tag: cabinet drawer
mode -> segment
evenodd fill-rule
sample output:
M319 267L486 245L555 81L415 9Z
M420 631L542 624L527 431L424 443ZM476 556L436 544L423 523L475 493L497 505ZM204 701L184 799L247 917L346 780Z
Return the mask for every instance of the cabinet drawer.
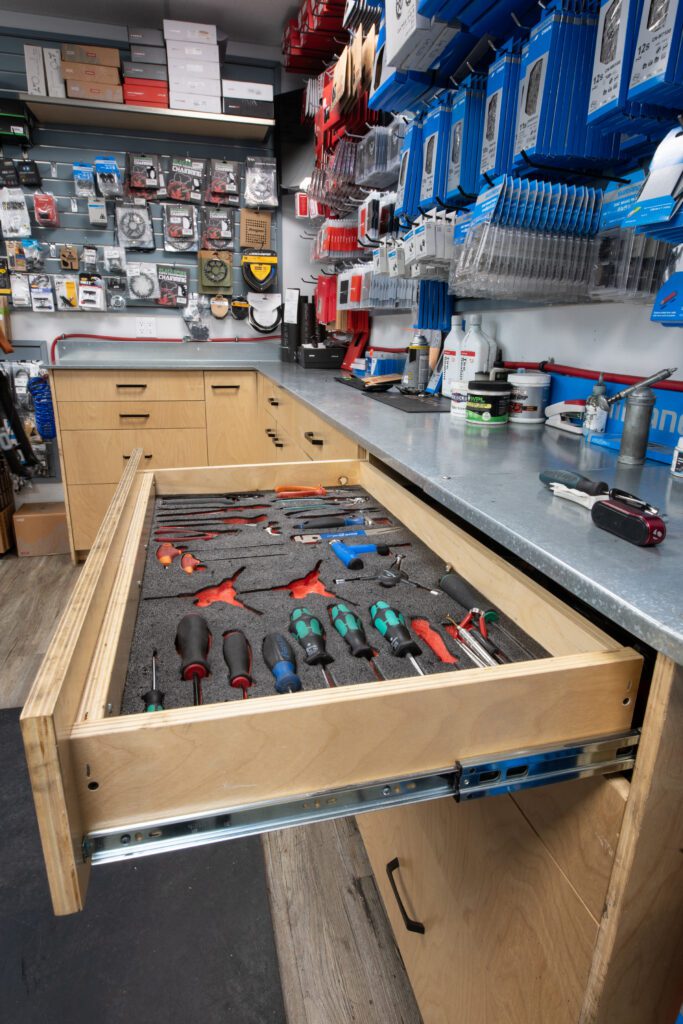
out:
M160 370L149 371L127 370L116 371L104 370L54 370L53 377L57 402L90 401L176 401L180 400L203 401L204 397L203 373L199 371L182 371Z
M62 431L83 429L94 430L112 430L136 428L155 429L186 428L204 429L205 425L205 409L203 401L173 401L94 401L60 402L59 407L60 426Z
M358 456L358 445L301 404L297 406L295 414L295 420L292 435L296 443L315 460L354 458Z
M80 855L84 836L124 828L132 854L136 842L153 838L152 822L184 821L284 801L302 801L311 794L337 814L334 790L449 770L459 760L624 732L629 727L643 659L621 645L376 468L358 460L297 463L296 484L360 484L395 517L429 540L430 547L550 653L544 659L387 681L167 710L158 714L107 715L107 708L119 708L140 590L138 584L149 532L154 495L236 493L293 483L290 464L155 470L134 474L137 452L127 467L22 715L22 724L53 899L59 914L82 908L89 867Z
M310 456L306 453L295 443L287 432L279 425L273 423L262 428L266 451L266 457L275 462L286 462L311 461Z
M260 380L260 407L263 413L272 418L278 426L293 437L295 428L295 419L300 403L283 389L269 381L261 375Z
M264 436L258 428L257 387L256 374L252 372L231 372L205 372L205 386L208 460L210 465L245 464L266 461Z
M119 479L126 462L135 448L143 449L143 465L151 469L187 465L205 466L207 462L206 433L204 429L140 430L123 429L114 431L102 430L92 431L70 430L62 435L62 454L68 488L78 484L116 483Z

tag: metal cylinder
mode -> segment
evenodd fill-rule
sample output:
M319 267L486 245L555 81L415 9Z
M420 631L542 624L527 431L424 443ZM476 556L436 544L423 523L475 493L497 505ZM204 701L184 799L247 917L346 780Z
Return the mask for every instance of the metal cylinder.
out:
M618 462L627 465L641 465L645 459L655 397L653 390L648 387L641 387L631 392L626 399L625 417Z

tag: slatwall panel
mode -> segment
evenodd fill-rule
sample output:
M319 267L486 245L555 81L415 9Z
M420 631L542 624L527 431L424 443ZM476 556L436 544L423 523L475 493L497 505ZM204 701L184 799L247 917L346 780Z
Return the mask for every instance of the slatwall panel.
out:
M71 200L75 193L72 175L73 161L92 162L98 155L113 155L124 172L126 151L159 154L165 172L172 156L218 158L240 161L242 165L242 195L244 188L244 161L247 156L273 156L272 132L262 143L233 141L222 143L214 138L204 141L196 137L150 134L134 132L123 134L95 129L49 126L35 129L29 156L37 162L43 179L43 191L52 192L57 198L60 216L60 227L53 229L36 226L33 216L32 189L24 189L32 223L32 237L55 247L46 251L45 273L60 274L59 246L65 243L98 245L102 258L102 247L116 244L114 236L115 221L113 200L107 202L109 216L107 229L90 226L87 211L87 198L76 198L78 212L72 212ZM23 52L24 42L59 47L59 41L0 35L0 96L13 96L26 88ZM153 252L127 252L129 262L153 262L187 267L190 273L189 291L197 291L197 253L164 252L161 203L150 203L157 249ZM223 77L277 84L278 69L261 65L232 62L224 63L221 73ZM241 277L239 239L240 210L234 208L233 295L247 292ZM270 247L279 252L280 211L273 211ZM178 310L167 310L154 304L127 299L128 308L153 308L157 314L177 315ZM4 156L16 158L22 155L21 147L5 145ZM129 59L128 51L121 49L122 59Z

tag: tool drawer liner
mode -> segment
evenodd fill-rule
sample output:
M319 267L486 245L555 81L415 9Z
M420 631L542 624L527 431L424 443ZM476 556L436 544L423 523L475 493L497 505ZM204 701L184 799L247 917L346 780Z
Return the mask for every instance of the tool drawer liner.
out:
M354 658L329 619L328 606L341 601L361 617L369 642L377 652L376 663L387 679L415 677L415 686L421 684L408 659L395 657L370 621L369 605L382 599L402 614L423 651L417 660L427 674L476 667L440 626L450 614L459 622L465 614L446 594L435 596L404 582L387 589L372 581L334 584L335 579L368 576L382 567L390 567L395 554L404 554L403 568L410 578L434 589L445 569L444 562L360 487L329 489L330 496L367 497L367 504L355 507L353 515L367 508L372 519L385 517L401 527L398 532L369 536L367 542L390 545L392 555L365 554L363 570L348 570L330 550L328 541L305 545L289 539L294 532L327 532L323 530L294 527L298 517L284 515L286 502L276 505L273 491L243 499L227 498L241 507L216 515L216 529L234 529L239 532L219 534L211 540L177 540L175 547L183 547L207 567L189 574L181 569L179 556L166 568L157 559L160 513L168 514L163 502L177 502L183 495L156 500L145 563L139 607L131 646L121 714L143 712L142 696L152 685L152 651L157 650L157 686L165 695L165 708L192 706L192 684L180 678L181 660L175 649L176 626L184 614L197 611L206 617L213 636L209 659L211 674L202 683L204 704L243 699L241 690L230 687L222 650L222 635L233 628L244 631L253 652L251 699L274 694L273 679L260 654L264 635L276 631L286 636L294 652L303 690L327 689L320 666L305 665L304 652L288 631L292 609L305 606L323 622L328 652L335 658L328 667L338 686L376 681L371 666L365 659ZM488 626L492 637L513 662L548 656L544 649L503 615L499 621L514 641L494 623ZM442 663L413 629L412 619L427 619L438 631L457 664ZM247 607L242 609L219 600L205 607L195 605L198 593L233 577L241 570L234 582L238 599ZM247 589L283 587L317 569L321 593L314 592L296 601L287 589L246 594ZM266 517L252 525L226 525L219 520L233 516ZM208 507L216 502L217 495L187 495ZM275 522L282 535L270 535L265 528ZM349 537L349 544L364 543L366 537ZM166 535L178 538L179 530ZM488 607L483 597L479 607ZM247 508L266 504L267 508Z

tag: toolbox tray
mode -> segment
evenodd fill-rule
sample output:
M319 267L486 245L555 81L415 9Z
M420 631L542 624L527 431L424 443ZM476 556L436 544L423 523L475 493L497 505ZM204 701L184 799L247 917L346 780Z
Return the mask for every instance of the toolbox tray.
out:
M313 794L318 805L339 789L447 771L467 759L617 734L629 730L642 664L641 657L612 638L372 464L360 460L139 471L141 452L133 452L25 705L21 723L53 905L57 914L82 909L91 865L91 836L116 830L123 854L131 855L170 822L176 822L184 843L208 841L195 822L203 815L221 815L223 824L242 809L261 808ZM118 714L125 685L156 496L184 494L243 493L292 483L337 486L341 483L363 487L393 518L410 525L442 563L448 563L549 655L498 667L460 670L281 695L176 708L159 713ZM355 812L336 805L330 796L325 812L329 818ZM388 590L389 602L399 606L405 596ZM260 824L253 831L280 826Z

